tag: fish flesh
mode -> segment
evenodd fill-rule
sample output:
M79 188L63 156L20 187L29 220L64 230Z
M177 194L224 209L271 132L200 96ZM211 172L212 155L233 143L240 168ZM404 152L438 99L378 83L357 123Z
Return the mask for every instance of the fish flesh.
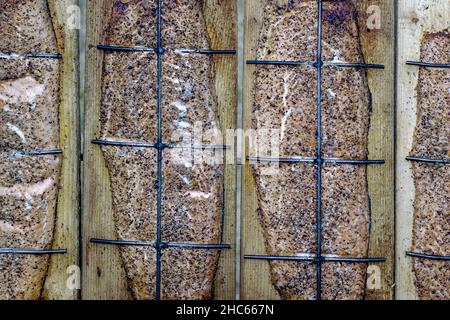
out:
M26 59L24 55L36 52L57 53L57 42L46 1L24 0L0 0L0 27L2 34L0 41L0 238L0 248L32 249L36 250L51 249L54 231L56 207L61 161L59 156L52 155L33 157L23 152L39 149L59 149L59 61L52 59ZM37 299L41 296L48 267L49 255L24 255L0 254L0 299Z
M315 158L317 142L316 69L307 64L292 66L258 65L256 71L252 126L263 137L271 130L276 130L276 148L264 146L264 141L272 141L266 137L258 140L258 157L292 157ZM288 256L315 255L317 242L316 199L317 167L312 163L285 163L278 163L275 171L267 171L270 165L261 163L252 164L259 206L258 215L262 226L267 255ZM325 163L322 168L322 256L367 258L370 220L370 207L365 166ZM365 160L368 155L368 137L371 99L365 70L350 68L339 68L324 64L322 71L322 156L326 158ZM265 8L263 25L258 44L257 59L264 60L315 62L317 54L317 1L290 0L286 1L269 0ZM364 63L359 36L356 9L352 1L324 1L322 17L322 61ZM270 261L272 282L282 299L316 299L316 264L307 261ZM363 299L365 291L366 264L335 262L323 262L322 267L322 299Z
M165 52L162 56L162 119L161 136L165 144L190 144L195 140L199 144L213 144L216 140L216 133L220 133L217 115L217 101L214 85L214 67L211 57L186 51L188 49L210 49L210 43L203 14L201 1L193 0L163 1L162 30L162 42ZM162 242L211 244L220 242L221 232L223 165L217 161L206 161L215 157L212 150L164 149L162 163L162 194L161 230ZM157 142L157 58L153 52L104 52L101 112L101 139L118 141ZM157 205L157 151L150 148L139 148L104 146L102 150L109 173L115 224L118 240L156 241ZM219 251L215 250L188 250L177 248L166 248L162 251L161 274L161 299L206 299L210 297ZM112 45L156 47L156 1L133 0L129 1L115 0L108 14L108 22L104 32L105 42ZM154 299L156 295L156 250L151 247L122 247L120 251L130 291L134 299Z
M413 174L415 186L415 198L413 243L414 251L431 255L450 256L450 169L448 165L418 163L413 163ZM448 69L432 68L420 68L417 90L418 101L417 112L417 121L411 154L417 157L450 160L450 155L450 73ZM421 299L432 300L450 300L450 262L412 258L418 295ZM432 63L448 63L450 59L450 33L446 31L424 33L421 48L421 61Z

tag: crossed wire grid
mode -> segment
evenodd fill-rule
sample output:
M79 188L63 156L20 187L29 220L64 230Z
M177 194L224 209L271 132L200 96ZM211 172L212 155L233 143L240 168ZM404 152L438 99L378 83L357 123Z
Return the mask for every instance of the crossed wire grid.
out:
M161 229L162 225L161 217L162 215L163 157L163 151L166 149L174 149L178 148L185 149L229 149L227 145L201 145L192 144L188 145L168 144L163 141L162 128L162 99L162 71L163 57L165 50L163 46L162 31L162 12L163 0L156 0L156 47L152 48L139 46L129 47L110 44L101 44L97 45L97 49L101 50L123 52L146 52L156 54L157 63L156 86L157 132L157 143L143 142L114 141L95 139L90 142L97 145L123 147L152 148L157 150L157 177L156 188L157 192L156 201L156 241L113 240L92 238L89 242L100 244L124 246L137 246L152 247L156 249L156 277L155 284L156 288L155 299L160 301L161 297L161 280L162 250L167 248L186 249L200 249L213 250L230 249L231 245L226 243L212 244L169 242L163 241ZM225 54L236 55L236 50L183 49L182 49L179 52L190 54L203 54L208 55ZM222 219L221 230L223 228L224 211L222 207ZM223 236L223 229L221 233Z
M283 162L288 163L311 163L317 165L316 182L316 254L300 254L296 256L247 255L244 256L245 259L268 260L287 261L306 261L316 263L316 300L322 300L322 262L345 262L352 263L385 262L386 258L364 258L334 257L324 256L322 252L322 168L324 163L359 165L384 164L385 160L356 160L336 159L326 158L322 157L322 69L325 66L332 66L345 68L384 69L383 65L376 64L354 63L346 63L330 61L323 61L322 56L322 21L323 5L322 0L317 0L317 44L316 61L284 61L250 60L246 64L267 65L309 66L316 68L317 72L316 82L317 86L316 113L317 111L316 123L317 127L316 136L317 143L316 148L316 158L310 158L291 157L283 158L247 157L251 161Z

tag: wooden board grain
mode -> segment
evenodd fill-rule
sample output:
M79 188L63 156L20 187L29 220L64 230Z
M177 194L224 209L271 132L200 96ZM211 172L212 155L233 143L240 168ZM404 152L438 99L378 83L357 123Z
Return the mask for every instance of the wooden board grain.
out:
M261 225L259 223L256 213L258 206L255 188L255 184L250 166L246 163L243 167L242 184L242 231L241 229L242 254L265 254L265 249ZM268 261L258 261L242 260L241 269L241 298L245 300L250 299L265 299L278 300L281 299L271 283L269 265ZM247 0L245 10L244 47L244 57L245 61L255 59L256 55L255 49L257 46L259 35L263 22L263 15L266 4L266 0ZM253 84L255 79L254 75L255 67L250 65L245 64L244 70L243 107L244 111L243 122L243 127L244 131L251 128L251 115L253 96ZM248 155L247 151L248 147L247 138L244 138L244 160Z
M371 201L371 230L369 248L369 257L385 257L387 262L373 265L372 276L377 277L377 267L380 267L380 277L381 288L375 284L374 289L367 288L367 299L394 299L394 251L395 229L395 154L394 150L395 140L395 95L394 91L395 85L395 23L394 10L395 0L368 0L366 1L357 1L362 50L366 61L370 63L379 63L385 66L385 70L368 70L368 77L369 85L372 95L372 107L371 126L369 134L369 159L384 159L387 164L380 166L368 166L368 175L369 193ZM372 6L379 8L381 28L372 30L366 28L367 19L372 15L367 10Z
M110 239L116 239L112 213L111 196L108 173L100 148L89 143L91 140L99 137L100 129L99 117L103 53L95 48L96 44L103 43L102 33L105 21L105 13L110 12L112 2L107 0L87 0L86 76L85 134L84 161L84 190L85 197L83 201L83 288L82 295L83 299L130 299L124 271L117 247L96 245L89 242L91 237ZM233 299L235 292L234 266L235 222L235 211L234 164L226 164L225 175L225 189L224 228L223 241L232 245L233 249L221 252L213 295L217 299ZM236 1L218 0L203 0L203 7L212 49L234 49L236 45ZM222 130L233 128L235 123L236 87L236 59L232 56L216 56L214 60L216 75L215 82L219 105L219 118ZM233 141L224 141L229 145Z
M58 196L57 213L55 232L52 249L68 249L66 254L51 256L49 268L42 297L46 299L72 300L79 297L79 252L79 165L80 147L79 124L79 79L78 30L76 24L68 23L79 17L69 15L77 14L76 7L70 7L78 5L78 0L48 0L58 44L58 52L63 55L62 64L60 94L61 99L60 112L60 146L63 151L63 158L59 192Z
M224 178L225 193L224 196L224 226L223 242L232 244L232 249L221 252L214 290L214 298L221 300L229 300L235 298L235 276L236 243L235 239L236 215L236 190L235 181L236 167L231 155L227 160L231 160L225 165ZM211 42L212 49L237 49L237 2L233 0L206 0L204 3L204 14ZM215 84L218 97L219 111L219 118L222 132L229 130L233 131L236 127L237 81L237 60L236 56L214 56L214 63L216 74ZM227 145L234 145L234 136L225 135L225 139L224 143Z
M82 242L83 246L82 257L82 299L129 299L130 295L127 290L125 274L121 264L118 248L114 246L98 246L89 242L91 237L110 239L115 239L108 174L100 149L90 143L91 140L99 137L100 128L99 121L99 106L101 97L102 53L96 49L96 45L102 42L101 38L104 22L104 12L110 7L111 1L102 0L98 1L87 1L86 16L86 53L84 129L83 183L84 193L82 208L83 217L82 222Z
M394 228L394 56L394 0L372 0L370 1L355 1L358 11L362 50L367 63L385 64L385 70L368 70L369 85L372 93L373 112L371 118L371 126L369 136L369 159L386 159L386 164L382 166L369 166L368 171L368 178L371 201L371 227L369 256L384 257L388 260L384 263L371 266L377 277L379 273L381 286L372 289L367 288L367 299L393 299ZM258 205L255 190L255 183L249 166L245 164L243 180L243 197L242 240L243 254L265 254L265 250L261 227L257 219L256 212ZM242 261L242 299L281 299L270 281L269 265L267 261ZM245 40L245 60L253 60L256 56L256 47L263 20L263 11L267 0L247 0L246 5ZM251 116L255 65L245 65L244 100L244 128L248 129L251 125ZM367 12L370 6L376 6L379 10L382 24L380 29L369 30L365 24L371 14Z
M405 65L406 60L420 61L420 46L424 32L432 32L445 30L450 28L450 2L446 0L401 0L398 5L398 61L397 128L397 163L396 167L397 175L396 205L397 209L396 254L396 298L402 300L418 299L414 281L414 276L412 268L412 258L405 256L405 252L411 250L413 225L413 203L415 195L415 189L412 175L411 164L404 159L410 154L416 122L417 97L416 90L418 82L419 67Z

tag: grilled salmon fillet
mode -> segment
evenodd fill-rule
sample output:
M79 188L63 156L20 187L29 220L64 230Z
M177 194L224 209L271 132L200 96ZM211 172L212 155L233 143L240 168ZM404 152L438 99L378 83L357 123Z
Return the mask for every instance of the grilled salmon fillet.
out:
M59 149L59 60L29 59L20 56L34 52L46 52L53 53L57 51L56 39L46 1L26 0L0 0L0 29L2 33L0 40L0 247L22 249L50 249L53 237L60 165L60 158L56 156L45 156L35 157L27 156L22 152L40 149ZM48 255L23 255L1 254L0 259L0 299L36 299L40 297L48 266Z
M198 128L203 131L219 132L217 113L217 101L214 88L214 70L212 60L209 56L189 53L179 49L209 49L210 44L202 11L202 1L192 0L163 1L162 32L162 44L165 50L162 60L162 138L165 143L176 144L186 144L186 137ZM167 149L163 151L161 233L163 242L183 242L207 244L220 242L220 230L222 207L222 164L198 159L213 156L213 151L182 149ZM101 111L101 138L108 140L157 142L157 59L154 53L141 53L105 52L104 60ZM102 147L107 167L109 171L115 223L118 239L156 241L157 202L157 152L154 148ZM219 251L165 248L162 255L161 294L162 299L205 299L210 297ZM143 1L139 0L123 1L115 0L108 15L108 23L105 29L105 43L115 45L156 47L156 1ZM134 299L153 299L156 295L156 249L149 247L129 247L120 248L130 290ZM211 144L214 139L200 140L195 143Z
M413 175L416 189L415 200L413 241L414 251L427 254L450 256L450 169L448 165L413 163ZM450 73L448 69L432 68L420 68L417 90L418 101L417 112L417 122L411 155L433 159L450 159ZM419 298L424 299L439 299L446 300L450 299L450 262L412 258ZM448 63L450 59L450 33L446 31L432 33L427 33L423 36L421 51L421 61L433 63Z
M252 165L256 183L259 206L258 214L263 229L267 254L277 256L316 255L316 189L317 169L315 165L306 163L280 163L275 174L267 175L266 166L260 163ZM285 66L262 65L257 67L252 124L253 129L279 129L279 157L299 157L316 158L316 135L316 69L308 65ZM330 158L365 160L368 154L368 136L371 100L365 70L333 67L325 65L322 71L322 157ZM327 256L354 257L367 257L370 218L366 168L361 166L326 164L322 168L322 254ZM264 22L258 45L257 60L316 61L317 47L317 1L290 0L286 1L269 0L265 9ZM363 63L355 8L352 1L323 1L322 60ZM316 295L316 265L310 262L270 261L272 283L283 299L314 299ZM322 299L360 299L364 297L366 272L366 264L359 264L327 262L322 265ZM259 156L272 156L260 152ZM265 141L257 141L260 146Z

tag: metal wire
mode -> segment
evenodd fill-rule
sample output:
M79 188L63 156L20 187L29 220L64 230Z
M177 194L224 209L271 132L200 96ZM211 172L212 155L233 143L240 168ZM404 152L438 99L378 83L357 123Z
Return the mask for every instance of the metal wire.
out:
M201 150L222 149L224 150L231 149L231 146L227 145L203 145L191 144L181 145L173 144L168 148L173 149L199 149Z
M315 262L316 258L315 257L310 255L300 256L282 256L262 255L244 255L244 259L255 260L264 260L285 261L306 261Z
M317 146L317 159L316 161L317 165L316 204L317 208L316 217L316 224L317 228L316 233L317 238L316 247L316 254L318 257L322 257L322 238L321 236L322 212L322 163L323 165L322 156L322 91L321 87L322 81L322 68L323 64L322 57L322 19L323 5L322 0L318 0L317 27L317 58L316 62L317 78L317 95L316 100L317 123L317 132L316 136ZM321 286L322 275L321 277L322 270L322 259L316 259L316 299L321 301L321 295L322 291Z
M129 47L127 46L121 46L113 45L99 44L98 46L97 44L97 49L108 51L128 52L149 52L154 53L156 49L140 46Z
M277 158L265 157L255 157L251 156L246 158L248 159L246 160L253 162L269 162L290 163L309 163L313 164L316 163L317 159L316 158L296 157L281 157Z
M316 137L316 158L300 157L280 157L276 158L251 156L246 159L252 161L290 163L309 163L317 166L316 181L316 253L313 255L309 254L305 254L298 256L282 256L260 255L244 255L244 259L263 260L296 261L308 261L316 263L316 282L317 286L316 295L316 300L321 300L322 294L322 262L345 262L354 263L385 262L386 258L368 258L336 257L324 256L322 252L322 168L325 163L338 164L362 165L385 164L385 160L353 160L329 158L323 158L322 152L322 68L327 66L345 68L385 69L383 64L347 63L322 60L322 21L323 5L322 0L317 0L317 44L316 61L285 61L263 60L248 60L246 64L261 65L311 66L316 68L316 81L317 85L316 110L317 114L316 121L317 128Z
M152 148L159 149L157 148L170 149L199 149L203 150L208 149L229 149L232 147L228 145L209 145L203 144L199 145L195 144L188 144L184 145L178 144L166 144L164 143L158 146L158 145L153 143L147 142L124 141L108 140L104 140L96 139L91 141L92 144L108 146L124 147L141 148Z
M68 253L66 249L49 250L41 249L43 250L37 249L27 249L7 248L0 248L0 254L24 255L35 255L56 254L63 254Z
M375 69L383 69L386 67L383 65L379 64L375 64L355 63L351 63L339 62L332 61L328 62L323 62L323 65L326 66L338 67L347 68L354 68Z
M34 150L17 150L8 152L8 154L11 154L15 156L29 156L27 157L34 156L38 156L55 155L59 155L63 153L64 152L60 149L51 149L47 150L43 149L38 149Z
M428 163L433 164L443 164L445 165L450 164L450 160L440 159L436 159L417 157L406 157L406 160L416 162Z
M110 245L129 246L135 246L152 247L156 247L156 243L153 241L147 241L127 240L113 240L105 239L91 238L90 241L91 243L100 244Z
M359 263L368 263L373 262L371 263L380 262L384 262L387 260L384 258L356 258L336 257L329 257L326 256L322 257L323 261L328 262L340 262Z
M155 50L157 55L157 81L156 85L157 99L157 144L158 148L157 171L157 201L156 246L156 300L160 300L161 296L161 275L162 253L161 249L162 238L161 229L162 197L162 188L163 180L162 167L163 159L162 115L162 56L164 52L164 48L162 46L162 0L157 0L157 15L156 28L157 46Z
M246 64L253 65L276 65L299 66L307 66L317 68L317 61L288 61L266 60L247 60ZM384 69L385 67L384 65L378 64L353 63L350 63L331 61L322 61L322 66L340 67L345 68L355 68L378 69Z
M385 160L354 160L338 159L328 158L324 158L323 161L324 163L341 164L345 164L364 165L368 165L385 164Z
M50 150L36 150L26 151L22 151L23 154L29 156L37 156L54 155L58 155L63 154L63 151L60 149L54 149Z
M50 53L40 52L24 54L10 53L4 53L0 52L0 59L28 59L32 58L47 59L62 59L62 55L60 54Z
M412 257L425 259L432 260L446 261L450 261L450 256L447 256L433 255L421 253L411 252L406 252L406 255Z
M229 244L205 244L185 243L170 242L166 243L163 243L163 248L172 248L191 249L231 249L231 245Z
M298 157L281 157L277 158L265 157L247 157L247 160L255 162L268 162L291 163L308 163L317 164L318 160L316 158ZM322 163L341 164L366 165L373 164L385 164L385 160L351 160L331 158L322 158Z
M317 257L311 254L302 253L296 256L284 256L262 255L245 255L243 259L257 260L294 261L304 261L317 262L317 260L321 260L323 262L342 262L357 263L380 262L384 262L387 260L384 258L363 258L343 257L325 256Z
M306 61L305 62L299 61L285 61L265 60L247 60L246 63L250 65L278 65L297 66L311 66L311 68L314 64L314 62Z
M406 64L409 65L419 66L423 67L434 68L450 68L450 64L441 64L431 63L419 61L407 61Z
M224 55L232 54L233 55L237 53L237 51L235 50L216 50L196 49L177 49L179 52L184 53L202 54L213 55L219 54Z
M120 46L114 45L100 44L97 45L97 49L108 51L127 52L145 52L156 53L156 49L142 46ZM230 54L234 55L238 52L235 50L219 50L197 49L174 49L180 53L191 54L195 54L218 55L226 55Z
M230 249L232 245L223 243L219 244L204 244L192 243L170 242L161 242L160 245L161 249L171 248L188 249ZM105 239L91 238L90 241L92 243L109 245L130 246L135 246L150 247L157 248L158 246L155 241L149 241L127 240L111 240Z
M124 147L143 148L157 148L157 145L153 143L143 142L136 142L120 141L104 140L96 139L91 141L92 144L108 146Z

